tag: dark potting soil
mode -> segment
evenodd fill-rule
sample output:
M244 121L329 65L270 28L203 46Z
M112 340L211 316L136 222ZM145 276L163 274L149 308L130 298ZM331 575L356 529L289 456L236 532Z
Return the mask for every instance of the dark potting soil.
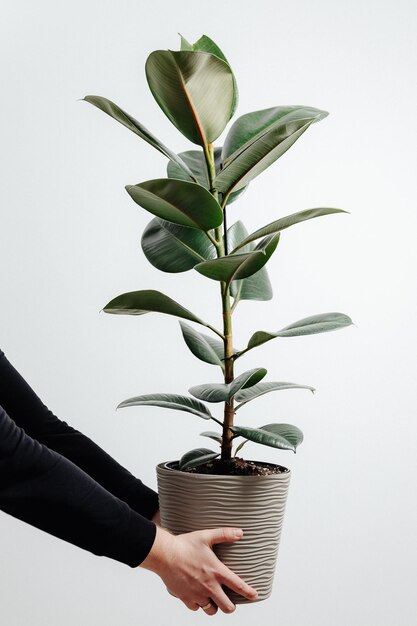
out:
M285 473L290 470L282 466L268 463L250 461L239 457L233 457L232 459L224 461L220 459L215 459L197 467L189 468L181 471L192 473L206 474L223 475L265 475Z

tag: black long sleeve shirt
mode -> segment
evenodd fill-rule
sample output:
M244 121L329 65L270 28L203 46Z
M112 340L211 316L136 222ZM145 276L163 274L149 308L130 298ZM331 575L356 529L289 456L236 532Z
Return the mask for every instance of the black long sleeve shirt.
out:
M44 404L0 350L0 509L38 528L100 556L107 556L133 567L137 566L145 559L153 544L156 533L156 524L150 520L159 507L158 494L136 478L90 439L57 418Z

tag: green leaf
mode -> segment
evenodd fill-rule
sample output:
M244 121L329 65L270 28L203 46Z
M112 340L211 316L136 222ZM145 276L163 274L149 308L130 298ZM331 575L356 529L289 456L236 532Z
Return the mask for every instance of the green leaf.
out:
M295 224L321 216L337 213L348 213L348 211L334 208L314 208L295 213L275 221L246 236L233 248L233 254L257 239L283 230Z
M153 218L144 231L141 240L141 245L144 253L149 262L159 270L172 273L188 271L193 268L196 264L205 260L216 258L216 250L206 234L199 230L178 225L158 218Z
M267 370L264 368L254 368L243 373L239 376L235 378L233 382L229 384L221 383L212 383L199 385L191 387L188 391L196 398L209 402L230 402L236 393L241 389L247 388L257 384L266 374Z
M126 190L135 202L158 217L173 223L188 227L201 229L207 231L217 227L222 223L223 215L220 206L211 194L199 184L173 179L163 178L151 180L135 185L126 185Z
M261 426L259 428L268 432L274 433L283 437L293 444L296 449L302 442L304 438L303 433L299 428L293 425L284 423L272 423Z
M303 434L301 430L295 426L288 424L267 424L259 427L257 430L265 431L271 433L280 437L287 441L291 445L292 445L295 453L297 447L303 440ZM235 451L235 456L237 453L249 439L247 439L242 442L238 446Z
M201 437L202 436L208 437L216 441L220 444L222 444L222 435L214 431L205 431L200 433Z
M167 174L169 178L174 178L189 181L191 181L193 176L195 181L209 190L210 186L205 158L203 150L191 150L179 153L179 156L190 170L190 174L177 164L171 161L167 164ZM221 169L221 147L215 147L214 152L215 170L217 174ZM226 204L228 205L238 198L247 189L245 187L234 193L230 194Z
M320 314L302 319L287 326L279 331L275 332L258 331L249 339L247 350L251 349L277 337L286 337L308 335L332 331L343 328L352 324L351 318L344 314L336 312Z
M212 39L205 35L204 35L191 47L195 51L200 51L207 52L213 54L225 62L230 66L224 54L218 46ZM238 90L236 80L233 74L233 79L234 95L232 109L231 114L229 119L232 117L237 107L238 99Z
M234 397L236 393L242 389L246 389L251 387L257 384L267 374L267 370L264 368L254 368L247 371L236 377L233 382L229 386L229 394L228 399L229 401Z
M263 395L274 391L290 389L308 389L314 393L315 389L314 387L285 382L262 382L247 389L239 391L236 395L235 400L240 403L234 408L237 410L248 402Z
M193 44L193 51L200 51L207 52L213 54L229 64L224 54L213 40L207 36L203 34L196 43Z
M194 176L188 167L182 159L168 148L137 120L124 111L116 104L104 97L92 95L88 95L83 100L87 101L95 106L126 127L171 160L187 177L194 181Z
M183 322L180 322L180 324L184 340L190 350L196 357L205 362L219 366L224 370L224 365L223 361L224 357L224 343L209 336L198 332L194 328Z
M286 438L278 434L266 430L253 428L242 426L231 426L231 430L236 433L237 436L244 436L248 440L264 445L286 450L291 450L295 452L296 447Z
M151 312L157 312L172 315L198 323L207 327L206 323L178 303L159 291L153 290L141 290L139 291L128 292L118 296L109 302L103 309L106 313L136 315L142 315Z
M252 252L239 254L233 254L218 258L213 260L201 262L194 267L198 272L211 279L228 283L251 276L260 270L268 261L277 247L280 235L280 233L263 238Z
M233 298L240 300L251 300L266 301L272 299L272 287L267 272L266 267L263 267L253 275L245 279L238 281L233 281L230 285L230 292ZM249 235L242 221L238 221L231 226L227 232L229 250L234 248ZM250 244L244 247L241 246L241 252L247 253L254 250L255 244Z
M180 50L183 51L192 51L193 49L193 45L191 44L179 33L181 42L181 45Z
M209 449L203 448L198 448L190 451L184 454L181 458L179 462L179 469L182 470L187 468L196 467L205 463L219 456L221 453L216 453Z
M119 404L117 408L121 408L133 406L154 406L183 411L196 415L204 419L209 419L212 417L208 408L202 403L191 397L173 394L157 393L159 394L147 394L130 398Z
M261 126L261 130L252 137L225 160L223 169L215 179L215 187L221 192L227 194L233 191L237 191L261 173L287 151L312 123L324 117L327 113L314 109L301 108L275 121L272 117L272 123L265 128ZM227 145L223 150L223 157L227 152ZM234 124L238 124L239 120Z
M192 142L202 146L213 143L222 133L232 114L234 103L234 76L228 64L216 56L205 52L183 51L178 52L157 50L151 53L147 60L145 68L147 80L152 93L158 104L173 124Z
M222 383L210 383L208 384L203 384L191 387L188 391L195 397L205 401L214 403L221 402L225 402L228 400L229 392L229 385Z
M222 151L222 157L226 164L230 160L243 151L255 140L272 128L278 124L290 124L295 121L316 118L321 119L329 114L328 113L312 107L293 105L289 106L279 106L252 112L243 115L238 118L231 127L226 137Z

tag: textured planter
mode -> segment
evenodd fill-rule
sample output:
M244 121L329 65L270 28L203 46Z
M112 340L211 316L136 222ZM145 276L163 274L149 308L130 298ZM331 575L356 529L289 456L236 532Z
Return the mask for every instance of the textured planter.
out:
M258 601L267 599L271 594L286 501L290 479L290 470L283 473L264 476L214 475L183 472L178 470L178 461L159 463L156 468L161 518L161 525L175 534L225 526L239 527L243 529L243 538L234 543L216 544L213 548L219 559L246 582L258 591ZM235 604L253 603L225 587L226 593Z

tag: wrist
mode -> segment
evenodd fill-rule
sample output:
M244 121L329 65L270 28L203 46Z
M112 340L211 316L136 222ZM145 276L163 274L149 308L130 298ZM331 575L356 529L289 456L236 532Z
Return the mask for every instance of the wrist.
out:
M139 566L154 572L159 573L164 567L169 557L170 547L175 536L168 531L168 530L156 525L156 532L154 542L146 558L141 562Z

